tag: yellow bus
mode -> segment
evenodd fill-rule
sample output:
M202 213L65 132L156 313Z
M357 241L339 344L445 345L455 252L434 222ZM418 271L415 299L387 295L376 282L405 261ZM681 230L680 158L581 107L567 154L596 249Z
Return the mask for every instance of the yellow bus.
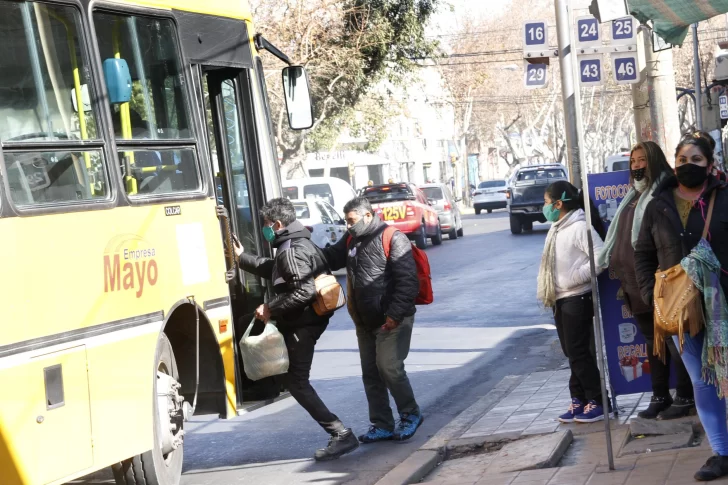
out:
M248 251L270 255L270 247L262 240L257 210L267 198L281 195L280 178L260 52L265 50L289 64L287 57L255 32L246 0L219 0L96 0L0 1L0 311L0 481L1 485L63 483L111 465L117 484L179 484L184 450L184 421L192 414L217 414L223 419L281 397L281 388L271 379L253 382L246 378L236 344L269 284L237 270L230 248L231 234L237 234ZM281 71L290 127L310 128L312 115L306 74L302 67L288 65Z

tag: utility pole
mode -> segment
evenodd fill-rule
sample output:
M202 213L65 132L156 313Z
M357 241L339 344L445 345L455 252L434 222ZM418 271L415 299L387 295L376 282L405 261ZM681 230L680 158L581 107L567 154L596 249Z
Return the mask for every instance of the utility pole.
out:
M693 42L694 62L695 98L696 110L696 126L698 130L703 130L702 107L702 97L701 66L699 51L698 22L692 25Z
M638 39L639 59L645 59L640 64L642 82L632 86L632 96L637 142L648 141L653 141L659 145L667 155L668 160L672 160L671 153L679 142L680 134L674 75L672 50L668 49L658 52L653 51L652 33L648 28L640 27L638 31Z
M558 40L562 95L564 110L564 118L567 147L567 160L570 182L580 189L582 185L580 161L580 149L577 131L577 113L578 93L575 87L578 78L574 78L575 51L571 41L571 25L569 11L569 0L555 0L557 36Z

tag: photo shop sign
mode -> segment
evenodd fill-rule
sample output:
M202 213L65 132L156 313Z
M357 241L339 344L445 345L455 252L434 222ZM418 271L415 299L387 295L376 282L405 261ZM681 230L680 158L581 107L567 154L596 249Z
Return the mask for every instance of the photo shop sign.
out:
M598 279L605 350L609 375L609 380L614 396L637 393L652 391L647 345L629 309L623 299L617 299L621 283L610 268L602 272ZM596 174L589 174L588 179L591 199L598 209L600 217L607 228L613 220L619 206L629 189L629 170ZM674 372L671 372L671 380L674 388Z

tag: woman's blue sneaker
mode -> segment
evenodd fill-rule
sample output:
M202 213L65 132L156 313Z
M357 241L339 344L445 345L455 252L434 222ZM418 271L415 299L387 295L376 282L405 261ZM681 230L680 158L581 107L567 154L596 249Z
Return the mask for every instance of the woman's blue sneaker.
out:
M373 425L371 425L367 433L359 436L358 438L361 443L372 443L380 441L386 441L394 439L394 432L386 430Z
M398 426L394 433L394 438L399 441L403 441L411 438L415 433L424 420L421 414L413 414L403 413L400 417L400 421Z
M604 419L604 411L602 405L598 404L596 400L589 400L588 404L584 408L584 412L574 417L574 421L581 423L590 423L600 421Z
M567 412L559 416L558 420L564 423L573 423L575 416L582 414L584 410L584 404L577 398L572 398L572 402Z

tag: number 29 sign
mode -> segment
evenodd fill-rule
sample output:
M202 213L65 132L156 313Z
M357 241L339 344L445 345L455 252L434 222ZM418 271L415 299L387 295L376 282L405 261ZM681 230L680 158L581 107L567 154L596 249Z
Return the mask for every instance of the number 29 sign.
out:
M529 89L544 88L548 83L548 65L543 63L533 64L526 61L525 64L525 87Z

